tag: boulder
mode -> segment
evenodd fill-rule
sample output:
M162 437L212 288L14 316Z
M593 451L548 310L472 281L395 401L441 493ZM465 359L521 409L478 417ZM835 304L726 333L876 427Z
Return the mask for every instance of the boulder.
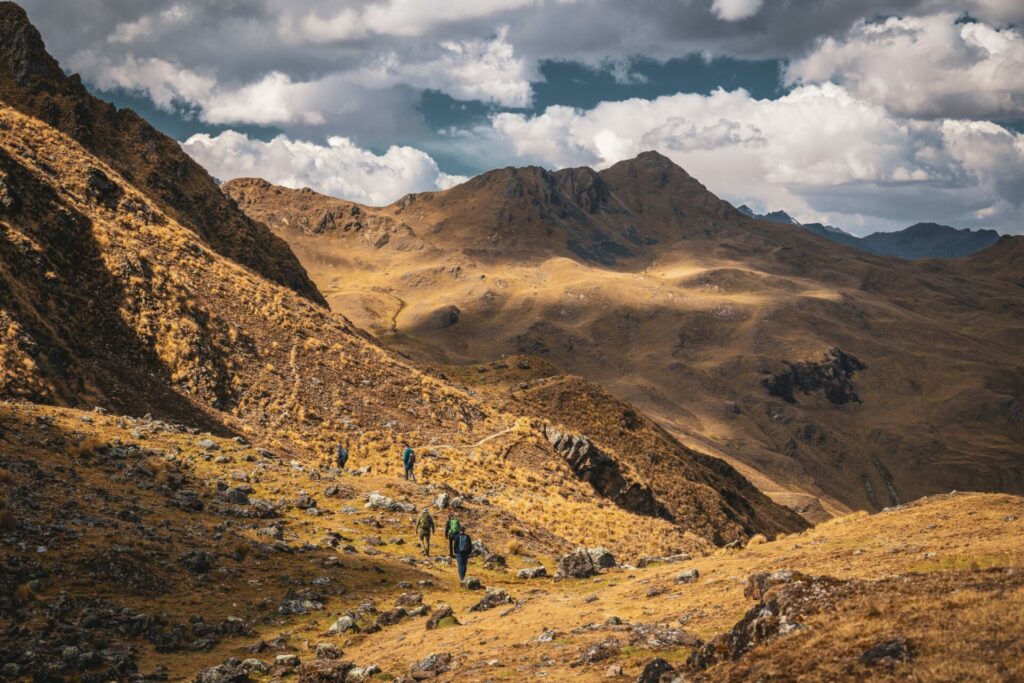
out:
M675 582L686 584L696 582L699 578L699 571L693 567L682 571L675 577Z
M238 660L229 660L223 664L208 668L199 672L194 679L194 683L243 683L249 680L248 673L239 666Z
M282 654L276 656L274 662L275 666L288 667L293 668L299 666L301 662L300 658L294 654Z
M242 661L239 668L249 674L263 675L269 673L270 669L270 666L261 660L256 658L249 658Z
M601 568L612 568L617 565L616 561L612 553L603 547L598 547L596 548L592 548L587 551L596 567Z
M396 602L397 605L403 607L413 607L422 604L424 594L416 592L417 593L404 593L400 595Z
M382 495L377 492L372 492L367 497L366 508L371 509L385 510L392 512L414 512L416 508L410 503L399 502Z
M540 566L538 567L531 567L520 569L517 573L517 578L527 580L548 577L548 572L544 566Z
M456 625L459 623L455 617L451 606L443 603L440 603L434 606L433 612L426 623L426 630L432 630L438 627L441 621L447 619L451 619Z
M301 665L297 671L297 683L341 683L347 680L347 676L354 666L351 662L333 659L323 659Z
M500 605L513 603L514 601L504 589L487 589L482 599L476 604L470 608L470 611L475 612L490 610Z
M597 569L589 553L584 548L580 548L575 551L563 556L558 559L558 568L556 576L563 578L587 578L597 574Z
M749 576L746 581L744 589L744 597L753 600L760 600L772 587L799 581L809 580L808 576L798 571L790 570L778 570L773 572L760 572Z
M317 507L317 503L315 499L307 494L300 494L293 499L292 504L299 509L308 509Z
M215 555L204 551L196 550L190 550L179 556L178 560L185 568L194 573L206 573L213 567L215 560Z
M358 631L358 627L354 618L348 615L343 615L334 622L328 630L329 633L334 634L342 634L351 631Z
M340 659L343 653L341 649L338 645L331 643L317 643L315 651L315 656L317 660L333 660Z
M655 658L648 661L637 680L637 683L667 683L676 678L676 670L665 660L661 658Z
M585 649L576 660L571 663L573 667L591 664L606 660L619 655L621 648L620 642L614 638L608 638L608 639L592 644Z
M478 577L467 576L462 582L462 586L470 590L478 590L484 588L481 582Z
M446 509L450 506L451 496L446 492L442 492L435 498L433 503L436 508L440 509Z
M410 668L410 674L414 680L420 680L441 674L449 669L453 658L451 654L447 652L432 653L422 660L413 664Z

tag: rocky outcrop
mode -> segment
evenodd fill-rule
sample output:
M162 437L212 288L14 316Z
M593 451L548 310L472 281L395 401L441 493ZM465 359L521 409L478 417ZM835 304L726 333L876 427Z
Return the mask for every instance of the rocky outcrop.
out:
M584 436L564 433L547 426L544 431L546 438L557 453L563 457L576 476L590 484L598 494L613 501L618 506L636 514L663 518L673 522L672 516L662 504L658 502L650 488L644 485L626 478L617 462Z
M796 403L795 392L799 391L806 394L821 390L830 402L836 405L860 401L851 380L856 372L866 369L866 365L855 357L837 348L831 348L819 362L805 361L794 363L786 363L789 369L764 380L763 385L770 395L781 398L789 403Z

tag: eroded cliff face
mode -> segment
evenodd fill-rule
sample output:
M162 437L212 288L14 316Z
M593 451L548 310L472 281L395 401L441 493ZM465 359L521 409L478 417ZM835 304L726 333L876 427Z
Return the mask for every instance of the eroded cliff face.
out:
M563 457L577 477L591 485L598 494L613 501L616 505L636 514L659 517L672 521L672 516L663 504L658 502L652 490L639 482L627 479L618 463L584 436L564 433L550 427L545 427L545 435L554 450Z
M805 394L821 391L830 402L836 405L861 401L852 382L854 374L867 368L860 360L836 347L828 351L820 361L802 361L795 363L786 363L789 369L764 380L763 383L769 394L783 399L789 403L796 403L795 392L799 391Z

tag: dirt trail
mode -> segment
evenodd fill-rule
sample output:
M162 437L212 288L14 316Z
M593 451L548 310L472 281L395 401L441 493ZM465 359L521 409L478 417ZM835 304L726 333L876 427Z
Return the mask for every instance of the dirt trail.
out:
M449 444L426 444L414 447L414 450L421 449L427 449L438 450L442 449L451 450L461 450L475 448L480 446L492 440L516 430L514 426L500 431L493 433L474 443L461 445Z

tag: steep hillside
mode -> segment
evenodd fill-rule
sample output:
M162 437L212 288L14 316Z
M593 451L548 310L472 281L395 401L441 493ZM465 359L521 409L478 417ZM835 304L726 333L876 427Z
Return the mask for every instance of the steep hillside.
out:
M263 226L250 220L226 199L208 173L184 153L177 142L160 133L131 110L117 108L90 95L76 76L67 77L58 64L46 51L42 39L21 8L13 2L0 2L0 101L24 113L42 120L68 135L122 176L160 210L199 235L207 246L270 279L293 289L316 303L322 303L319 293L286 245Z
M577 169L550 173L537 168L496 170L445 192L413 195L387 207L373 208L251 180L230 181L223 187L251 217L267 223L290 242L333 307L364 329L420 358L459 364L485 363L519 352L542 358L564 371L594 381L640 408L687 445L729 460L761 489L814 518L852 508L874 509L953 488L1024 492L1018 445L1023 437L1021 353L1024 302L1012 281L962 263L927 261L909 263L843 248L797 227L751 220L721 201L666 158L651 152L598 173Z
M5 238L0 244L0 313L6 341L0 349L0 395L72 406L100 405L127 414L151 413L228 434L243 434L308 458L332 452L333 444L346 443L375 468L396 469L402 442L425 449L424 473L492 498L531 525L540 522L572 542L616 536L596 531L622 514L650 530L643 541L666 550L687 545L697 536L719 542L802 527L797 517L770 503L737 476L718 490L705 483L710 468L691 453L682 455L689 463L669 485L689 491L666 515L616 499L617 491L595 491L545 439L547 424L577 433L583 431L556 411L531 415L500 411L377 346L343 319L207 249L192 232L160 212L110 168L54 129L0 105L0 173L10 204L0 215ZM636 486L658 501L663 484L631 468L614 447L607 449L625 487ZM538 497L542 478L549 495Z
M440 538L428 558L419 553L413 531L418 508L431 505L439 521L448 513L431 502L446 489L409 484L379 470L357 476L232 439L220 438L158 420L0 402L0 544L0 674L6 680L127 680L135 676L174 681L342 680L353 667L361 671L348 680L636 680L645 668L672 668L695 680L743 680L756 670L787 679L798 673L812 680L1016 680L1024 671L1020 638L1024 605L1023 500L1005 495L960 494L937 497L870 516L861 512L770 543L756 537L744 548L644 559L615 555L620 564L582 579L552 579L558 555L572 548L545 527L527 528L492 501L466 496L455 511L488 550L470 561L470 572L486 589L460 588ZM372 507L374 490L411 510ZM518 572L544 567L548 576L527 579ZM629 534L640 537L649 530L631 525Z

